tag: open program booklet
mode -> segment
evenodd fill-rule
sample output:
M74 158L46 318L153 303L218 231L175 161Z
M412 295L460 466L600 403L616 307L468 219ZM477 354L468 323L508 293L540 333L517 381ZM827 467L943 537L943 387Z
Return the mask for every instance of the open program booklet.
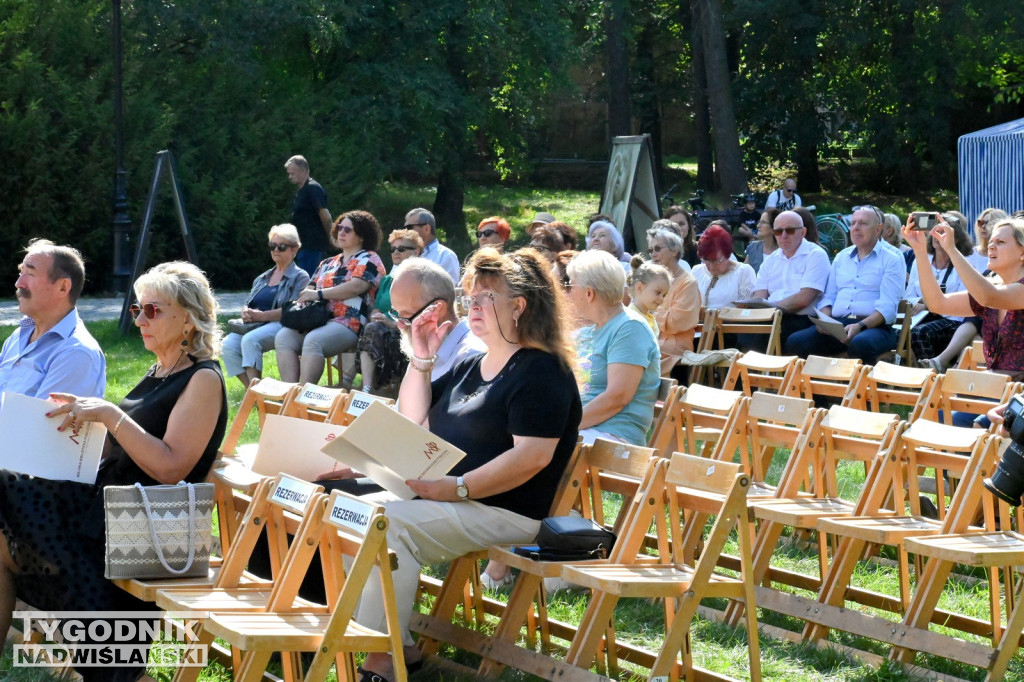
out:
M819 310L815 310L815 312L810 318L820 333L829 335L835 338L841 342L846 343L848 335L845 326L837 320Z
M68 480L91 484L95 483L107 429L97 421L82 424L77 435L68 430L57 431L63 419L45 417L46 413L57 407L56 403L16 393L3 392L0 413L0 467L21 473L54 480Z
M422 479L427 480L444 477L466 454L381 402L372 402L354 422L322 448L323 452L370 478L385 489L402 499L408 500L415 497L415 493L405 484L406 480Z

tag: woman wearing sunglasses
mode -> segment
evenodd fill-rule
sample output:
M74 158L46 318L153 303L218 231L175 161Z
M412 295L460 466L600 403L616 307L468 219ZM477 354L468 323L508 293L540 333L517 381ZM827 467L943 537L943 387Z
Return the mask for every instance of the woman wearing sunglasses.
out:
M336 220L332 233L335 246L341 249L341 253L321 262L312 276L309 288L302 291L296 300L301 304L316 301L326 301L333 317L320 327L304 332L282 327L274 339L281 379L288 382L319 383L324 370L324 358L355 350L360 332L366 323L385 268L376 251L382 236L378 221L371 213L356 210L345 213Z
M230 333L225 337L222 349L222 358L227 375L237 378L247 388L252 379L262 377L263 354L273 349L275 336L281 328L281 308L286 302L295 300L309 282L309 274L295 263L295 258L301 243L297 230L292 224L280 224L271 228L268 234L268 247L275 266L261 274L254 280L250 294L241 312L242 323L254 323L260 325L244 334Z
M157 360L118 406L98 398L81 398L68 394L52 394L53 407L48 414L54 429L76 435L87 422L98 422L108 429L102 459L95 484L30 477L5 471L0 476L0 633L7 633L16 597L46 611L92 611L100 618L114 611L149 611L154 607L136 599L104 577L104 486L149 485L205 481L225 432L227 409L224 381L217 358L222 337L217 324L217 305L205 275L191 263L175 262L155 266L135 282L134 289L140 304L131 308L145 347ZM140 668L81 668L85 680L135 680L144 670Z
M511 230L510 225L506 220L497 216L486 218L479 223L476 233L479 247L491 247L496 249L501 253L504 249L504 244L509 239Z
M696 327L699 322L701 302L699 288L693 275L684 268L680 260L684 245L683 239L675 232L666 228L648 230L649 255L653 262L666 268L672 276L672 282L662 305L654 314L660 330L659 341L662 355L661 362L661 376L668 376L684 351L692 351Z
M394 269L406 259L421 256L423 249L423 240L415 230L402 229L393 231L388 237L393 267L392 271L381 280L370 317L370 322L365 326L359 339L360 363L364 391L373 392L388 386L403 373L407 361L400 347L401 334L394 316L390 295Z

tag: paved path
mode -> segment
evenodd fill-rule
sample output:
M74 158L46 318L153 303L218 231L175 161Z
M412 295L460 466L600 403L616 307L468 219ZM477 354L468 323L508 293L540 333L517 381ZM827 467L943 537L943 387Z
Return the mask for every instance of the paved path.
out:
M92 321L119 318L123 302L120 298L83 298L78 300L78 308L80 316L86 321ZM239 313L249 292L226 292L217 294L221 315L228 314L233 315ZM15 325L22 318L16 299L2 299L0 303L0 325Z

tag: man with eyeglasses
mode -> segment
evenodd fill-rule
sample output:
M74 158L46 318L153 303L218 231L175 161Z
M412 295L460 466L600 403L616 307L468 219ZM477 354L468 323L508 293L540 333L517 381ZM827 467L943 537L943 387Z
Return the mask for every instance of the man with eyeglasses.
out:
M802 206L802 201L800 197L796 192L796 181L792 177L785 180L783 188L778 189L771 193L766 201L765 208L776 208L781 211L791 210L794 208Z
M431 380L439 378L455 364L465 358L484 351L486 347L481 340L471 333L467 321L457 316L455 304L455 287L450 277L442 267L421 257L407 259L394 269L391 290L392 315L402 333L402 348L406 355L411 357L412 352L408 342L409 327L422 315L429 315L435 318L439 331L445 335L431 371Z
M0 349L0 392L7 391L44 399L54 392L102 398L105 390L105 358L103 352L78 315L76 305L84 284L84 264L79 252L72 247L56 245L47 240L40 239L29 242L15 285L20 311L26 316Z
M792 211L784 211L776 217L772 229L779 248L765 258L758 273L753 298L765 299L783 312L781 327L781 339L783 343L793 334L813 325L808 315L824 291L829 271L829 260L825 251L819 246L805 239L806 229L800 215ZM741 335L739 340L740 348L746 350L765 350L767 343L766 335Z
M805 357L810 354L829 355L843 351L867 364L874 364L879 355L895 348L898 336L892 326L896 317L898 304L903 294L906 276L905 264L901 254L881 239L884 217L880 210L872 206L855 207L850 224L851 246L840 252L833 262L824 294L820 302L820 311L844 324L846 339L841 341L812 327L791 336L785 344L785 353Z
M298 267L312 274L331 248L331 240L333 227L332 218L327 206L327 195L322 186L310 176L310 169L307 160L300 154L286 160L285 167L290 181L299 188L294 198L290 222L298 229L302 245L295 258Z
M454 251L439 242L436 235L436 223L434 215L425 208L414 208L406 214L404 228L416 230L424 242L424 249L421 257L439 265L448 273L453 283L458 283L460 279L460 262Z

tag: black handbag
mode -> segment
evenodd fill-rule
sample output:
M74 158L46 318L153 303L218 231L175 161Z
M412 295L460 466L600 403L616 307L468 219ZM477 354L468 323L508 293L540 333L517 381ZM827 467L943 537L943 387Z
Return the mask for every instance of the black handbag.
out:
M291 301L284 304L280 321L283 326L304 333L325 325L333 316L325 301L312 301L299 307L295 301Z
M546 517L541 524L535 546L514 547L514 553L536 560L547 561L571 561L607 558L616 540L615 534L590 519L577 516Z
M240 318L228 319L227 326L228 333L233 333L244 336L248 332L265 325L265 322L245 322Z

